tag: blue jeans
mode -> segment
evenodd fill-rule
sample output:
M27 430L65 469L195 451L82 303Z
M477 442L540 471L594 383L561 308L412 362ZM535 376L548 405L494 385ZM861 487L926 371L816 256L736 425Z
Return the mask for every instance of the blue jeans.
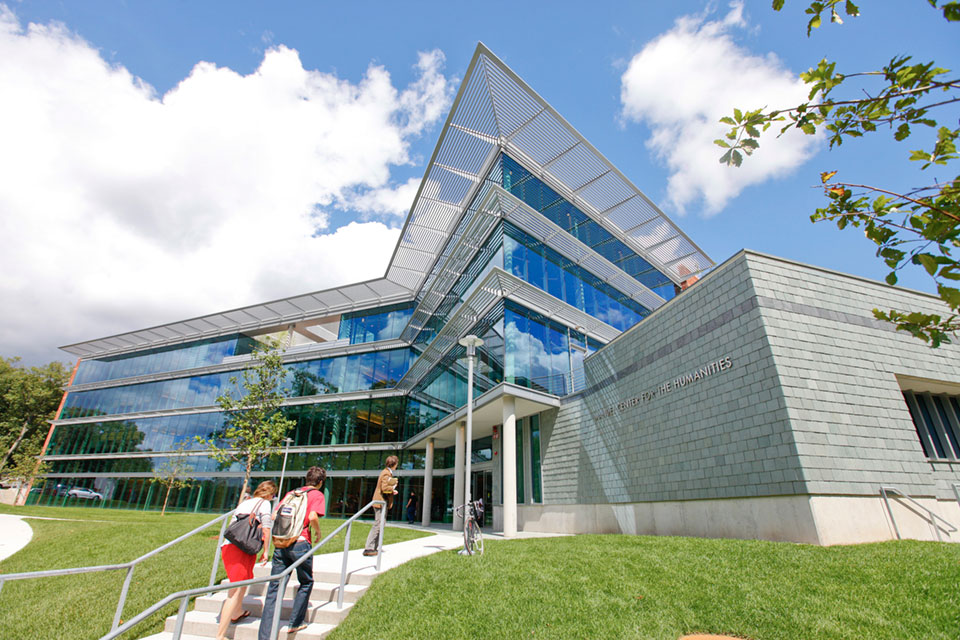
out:
M311 556L298 566L296 570L299 586L294 601L289 623L289 627L296 627L303 623L311 591L314 583L313 574L313 557ZM280 574L311 549L311 544L301 540L293 545L284 549L276 549L272 559L271 575ZM281 580L269 582L269 586L265 601L259 631L259 640L269 640L277 594Z

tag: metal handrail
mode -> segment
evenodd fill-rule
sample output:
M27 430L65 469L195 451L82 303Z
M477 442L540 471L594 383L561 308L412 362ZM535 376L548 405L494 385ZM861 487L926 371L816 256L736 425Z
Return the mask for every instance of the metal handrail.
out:
M191 598L213 592L275 581L280 581L276 596L270 638L276 639L279 631L283 597L292 572L308 558L313 556L318 549L346 528L340 586L338 592L337 605L341 610L343 606L343 594L346 581L347 559L353 522L369 509L379 506L384 507L387 502L380 500L373 500L348 519L281 573L252 579L180 591L170 594L161 600L102 637L100 640L112 640L129 630L168 604L178 599L181 599L173 633L173 640L179 640L181 636L187 607ZM381 523L377 544L376 570L380 571L382 555L382 545L387 508L380 508ZM260 625L265 622L261 618Z
M231 510L187 533L127 563L81 567L65 569L7 574L0 574L0 590L5 581L49 577L116 570L127 569L127 574L122 587L120 596L111 629L115 630L119 625L135 567L141 562L150 558L207 528L218 521L223 520L220 534L221 540L228 519L235 511ZM215 562L212 570L210 584L215 580L217 566Z
M957 527L948 521L914 499L898 488L891 486L881 486L880 491L886 505L888 513L893 524L898 540L902 538L889 503L887 492L897 494L904 499L928 514L931 523L934 527L938 541L943 541L939 531L941 530L936 521L939 520L945 524L947 533L953 533L958 531ZM956 486L954 490L956 493Z

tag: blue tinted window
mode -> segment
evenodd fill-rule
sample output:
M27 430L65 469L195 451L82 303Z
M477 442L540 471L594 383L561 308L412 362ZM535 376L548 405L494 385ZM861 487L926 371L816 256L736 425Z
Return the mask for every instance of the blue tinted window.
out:
M351 344L398 338L409 321L413 311L413 302L343 314L341 318L338 338L343 339L349 339Z
M216 405L217 397L229 391L236 396L240 387L230 382L231 377L241 377L241 372L230 372L68 393L61 418L66 418L121 414ZM284 386L290 396L306 396L392 387L405 375L410 362L409 349L398 349L341 356L287 365L288 372Z
M212 365L221 363L225 357L250 352L251 339L243 336L229 335L210 339L98 359L81 360L73 384L82 384Z
M532 208L540 212L551 221L612 262L634 278L666 299L672 298L676 293L671 280L602 227L531 174L518 163L506 155L502 155L502 186Z
M504 222L504 261L513 274L542 289L569 304L601 320L622 331L634 325L650 313L647 309L622 292L608 285L589 272L572 263L557 252L546 246L513 225Z

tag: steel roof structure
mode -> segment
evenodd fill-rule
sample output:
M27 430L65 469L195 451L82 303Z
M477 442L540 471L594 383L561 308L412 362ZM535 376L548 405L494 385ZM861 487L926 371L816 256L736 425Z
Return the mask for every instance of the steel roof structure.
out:
M531 88L482 44L478 45L450 111L383 278L249 306L61 347L80 358L103 357L234 333L267 331L342 313L414 300L425 286L432 289L433 280L451 265L452 237L478 195L498 155L504 152L678 284L715 264L665 214ZM590 268L651 309L663 300L591 251L581 251ZM523 218L523 226L529 228L538 216L531 210L511 203L514 218ZM543 239L563 240L544 219L539 221ZM511 199L501 192L501 203Z

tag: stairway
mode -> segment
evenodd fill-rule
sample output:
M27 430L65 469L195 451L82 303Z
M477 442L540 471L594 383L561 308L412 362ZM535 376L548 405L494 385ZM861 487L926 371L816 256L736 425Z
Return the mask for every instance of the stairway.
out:
M285 629L298 585L295 572L291 577L283 598L279 640L319 640L326 637L349 613L353 606L366 591L377 575L411 559L445 549L452 549L462 544L462 537L445 533L385 546L380 573L376 569L376 558L363 557L360 549L348 552L348 570L342 609L338 608L336 602L339 589L342 552L314 556L314 583L306 614L307 628L293 634L286 634ZM195 598L193 611L187 611L180 640L208 640L216 637L220 609L227 594L226 590ZM251 611L251 615L242 621L229 627L226 636L237 640L257 640L264 596L268 587L265 583L250 586L243 602L243 609ZM141 640L172 640L176 619L175 615L167 618L163 632L145 637ZM254 567L255 578L269 575L270 565Z
M295 572L291 577L283 597L279 639L319 640L325 637L350 611L353 605L366 591L377 573L373 563L364 563L362 568L348 572L342 609L337 608L337 593L339 589L340 573L315 567L313 586L305 620L308 624L307 628L294 634L288 634L284 631L298 585ZM216 638L219 613L228 591L221 591L195 599L194 610L186 613L181 640L194 640ZM268 588L266 584L257 584L250 587L243 601L243 609L251 611L251 616L228 628L227 637L239 640L257 640L264 597ZM171 640L177 617L173 615L166 619L164 632L149 636L143 640ZM270 575L270 565L254 567L255 578ZM342 554L331 554L341 558Z

